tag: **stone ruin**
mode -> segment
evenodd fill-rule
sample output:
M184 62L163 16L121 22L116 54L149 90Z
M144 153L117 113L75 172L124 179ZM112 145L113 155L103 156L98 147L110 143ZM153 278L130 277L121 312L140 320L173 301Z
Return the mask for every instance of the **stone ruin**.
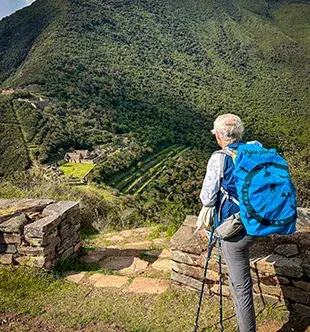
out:
M52 200L45 200L24 199L20 200L0 200L0 264L11 265L24 265L47 269L52 269L60 259L67 259L78 253L82 245L80 234L81 221L79 205L75 202L56 202Z
M257 304L279 304L293 308L306 317L310 318L310 210L304 209L299 209L299 219L296 233L288 236L281 236L275 235L267 237L261 237L256 239L250 250L250 261L253 284L254 298ZM202 240L194 234L197 217L187 216L182 226L170 241L171 257L171 279L196 291L201 289L208 244L208 240ZM219 295L218 255L216 246L212 251L212 255L208 267L205 291L206 295ZM232 296L228 284L228 274L224 259L222 259L223 283L223 295L227 297Z

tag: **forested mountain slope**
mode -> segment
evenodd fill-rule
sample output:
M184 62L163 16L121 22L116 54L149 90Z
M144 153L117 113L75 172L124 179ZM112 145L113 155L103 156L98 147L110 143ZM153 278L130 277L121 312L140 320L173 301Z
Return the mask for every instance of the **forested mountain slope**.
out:
M249 137L259 139L268 145L276 145L288 153L297 182L305 190L309 190L309 177L306 166L309 161L308 135L310 127L309 110L310 56L306 31L309 23L309 0L296 4L285 1L223 0L153 0L130 0L106 1L58 0L52 3L47 0L37 0L33 5L0 22L0 80L3 88L23 88L36 94L57 98L42 110L31 111L32 125L37 133L33 138L33 143L40 146L40 157L43 162L55 158L60 148L78 147L91 147L104 143L109 135L131 135L139 142L154 149L173 143L184 144L207 150L213 147L212 138L209 134L213 119L220 113L232 112L241 115L246 121ZM289 26L289 16L295 13L295 25Z

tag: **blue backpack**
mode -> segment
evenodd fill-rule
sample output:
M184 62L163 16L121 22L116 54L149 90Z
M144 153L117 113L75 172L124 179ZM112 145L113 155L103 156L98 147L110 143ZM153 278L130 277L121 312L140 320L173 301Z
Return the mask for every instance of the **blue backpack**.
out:
M272 234L293 234L296 230L297 211L296 196L296 189L290 177L287 163L284 158L279 155L275 149L268 149L256 144L242 144L235 150L224 149L222 152L232 157L235 165L233 173L236 185L240 210L240 216L248 235L256 236L266 236Z

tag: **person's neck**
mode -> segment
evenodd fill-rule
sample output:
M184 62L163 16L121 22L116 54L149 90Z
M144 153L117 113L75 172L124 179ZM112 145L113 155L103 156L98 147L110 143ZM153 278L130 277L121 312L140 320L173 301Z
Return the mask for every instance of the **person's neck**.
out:
M220 146L222 149L229 145L230 144L234 143L232 142L223 142L223 140L220 144Z

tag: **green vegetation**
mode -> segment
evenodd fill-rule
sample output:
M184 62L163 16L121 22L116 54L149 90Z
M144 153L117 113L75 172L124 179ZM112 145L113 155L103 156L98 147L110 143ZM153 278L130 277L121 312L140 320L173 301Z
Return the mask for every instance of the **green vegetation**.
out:
M63 172L65 176L69 177L73 177L81 179L83 179L95 166L94 164L82 163L67 163L63 165L58 168Z
M158 221L174 220L174 225L178 225L185 212L197 212L197 191L201 186L207 155L217 146L209 131L215 116L229 111L240 115L245 121L248 139L256 139L268 146L275 146L288 157L298 190L299 205L309 206L309 173L306 166L309 162L308 134L310 129L309 114L309 79L310 75L307 14L309 10L309 3L287 4L283 1L226 0L216 1L191 1L159 0L149 3L142 0L109 2L96 0L90 2L61 0L52 3L42 0L0 22L0 83L3 88L14 87L20 90L11 96L0 98L7 107L0 107L0 121L6 129L11 124L20 124L22 139L28 144L29 156L23 151L23 162L11 167L12 145L3 137L1 147L4 157L1 161L3 175L27 168L29 158L44 163L60 160L66 151L73 149L99 149L104 155L91 177L98 183L109 183L125 193L134 194L136 198L126 197L127 205L138 205L144 221L151 217ZM160 153L170 146L185 146L195 149L192 160L188 159L189 152L161 164ZM48 102L41 107L35 107L31 104L39 96ZM12 32L22 30L18 36ZM176 175L175 172L192 172Z
M309 23L310 9L309 5L299 3L301 4L290 4L282 6L277 10L273 13L275 18L274 24L279 27L279 29L289 36L294 40L299 43L309 48L310 46L310 27Z
M176 290L170 289L161 295L133 294L126 294L117 290L98 290L94 291L89 287L71 283L44 273L24 268L1 268L0 273L0 309L2 313L13 313L42 318L46 321L53 320L57 326L77 330L81 328L88 329L92 324L101 322L109 324L114 324L129 331L150 331L154 332L165 331L177 332L182 331L192 331L198 300L198 294L184 290ZM200 318L200 326L203 331L218 331L218 302L215 297L209 298L205 297L202 306ZM282 322L286 313L279 307L270 306L258 315L258 322L267 324L274 320ZM231 300L224 300L224 323L225 331L231 332L236 330L235 318L231 318L233 311L233 306Z

